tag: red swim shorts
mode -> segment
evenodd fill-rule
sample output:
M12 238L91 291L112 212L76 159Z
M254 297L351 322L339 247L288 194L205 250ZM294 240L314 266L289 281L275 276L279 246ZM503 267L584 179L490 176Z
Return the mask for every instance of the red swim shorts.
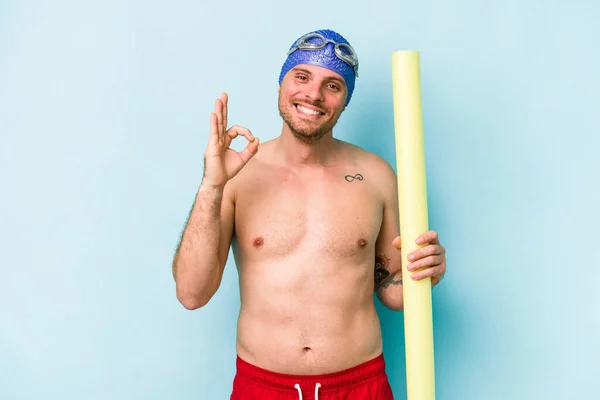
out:
M250 364L238 357L236 361L237 370L233 384L233 389L230 400L393 400L393 394L385 370L385 364L383 354L376 358L351 368L331 374L305 376L301 375L290 375L271 372Z

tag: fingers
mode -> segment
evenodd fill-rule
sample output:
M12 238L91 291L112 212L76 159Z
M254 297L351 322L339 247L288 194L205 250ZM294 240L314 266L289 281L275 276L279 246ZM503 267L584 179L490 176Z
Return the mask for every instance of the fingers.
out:
M215 112L217 119L217 125L219 132L220 136L221 135L226 132L223 126L223 103L221 99L222 98L220 98L215 101Z
M245 137L248 141L252 142L254 139L254 137L250 130L246 128L239 126L235 125L228 129L226 133L231 139L234 139L240 135Z
M402 245L401 237L399 236L395 237L392 242L392 246L393 246L398 249L401 249Z
M408 254L407 258L410 263L407 267L408 271L417 271L410 275L413 280L421 280L430 277L434 285L441 280L446 270L446 259L445 257L446 249L440 244L437 232L433 231L428 231L419 236L416 240L417 245L426 245Z
M440 245L429 245L414 251L408 254L407 259L412 262L423 258L428 256L435 255L445 255L445 248Z
M416 271L420 269L433 267L439 265L443 264L444 260L443 255L433 255L418 260L414 262L407 265L407 270L412 271Z
M435 284L441 280L445 272L445 264L437 266L428 268L411 274L411 279L417 281L422 280L428 278L432 278L432 282Z
M215 113L217 116L218 125L221 134L225 132L227 128L228 108L227 103L228 105L228 97L226 93L222 93L219 98L215 102Z
M416 243L420 245L425 244L429 244L408 254L407 259L412 262L425 257L433 255L445 255L445 248L439 244L439 240L437 232L433 231L429 231L419 236L416 240Z
M226 130L228 125L228 96L226 93L222 93L220 99L223 105L223 114L222 112L223 118L223 126L224 130Z
M215 100L215 108L213 113L211 113L210 126L210 136L209 140L212 140L212 144L218 144L223 143L224 138L223 137L227 123L227 107L228 97L226 93L222 93L220 97Z
M211 113L210 116L210 127L209 142L214 145L215 143L216 145L219 141L219 137L218 122L217 116L215 113Z
M242 152L238 153L243 162L247 163L252 156L257 153L259 144L258 139L254 137L250 130L240 126L235 125L227 130L228 118L228 94L222 93L219 98L215 100L215 112L211 113L210 122L210 140L212 144L224 145L223 150L229 147L232 140L239 136L243 136L250 142Z
M423 244L427 243L432 244L439 244L439 241L437 232L431 230L421 235L416 239L416 243L420 245Z

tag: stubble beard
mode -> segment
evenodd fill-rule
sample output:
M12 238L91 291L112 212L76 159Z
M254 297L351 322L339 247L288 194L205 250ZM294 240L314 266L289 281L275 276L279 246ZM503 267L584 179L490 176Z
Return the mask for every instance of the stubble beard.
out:
M335 115L329 120L324 122L319 126L313 129L306 127L304 129L298 126L294 126L293 121L293 113L296 107L294 105L292 101L284 105L280 94L279 96L278 104L280 115L296 139L306 144L313 144L319 141L329 132L334 128L341 113ZM308 101L303 101L303 103L315 106L320 108L319 106Z

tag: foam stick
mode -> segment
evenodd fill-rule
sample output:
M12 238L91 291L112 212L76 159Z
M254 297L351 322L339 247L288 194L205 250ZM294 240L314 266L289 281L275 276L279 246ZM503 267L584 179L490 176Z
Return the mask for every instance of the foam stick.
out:
M402 258L405 333L407 400L434 400L435 395L432 307L431 294L431 278L419 281L410 280L410 273L406 268L408 264L407 255L420 247L415 242L417 237L428 230L428 219L423 129L420 80L420 59L418 51L397 51L392 53L392 69L394 120L399 201L400 233L402 240Z

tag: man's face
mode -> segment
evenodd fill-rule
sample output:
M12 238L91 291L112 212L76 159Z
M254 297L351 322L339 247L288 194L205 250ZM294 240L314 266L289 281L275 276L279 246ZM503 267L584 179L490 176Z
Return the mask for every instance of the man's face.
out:
M347 87L341 75L322 67L302 64L290 70L283 78L279 92L279 110L281 116L296 138L307 144L316 142L333 129L339 117L345 108L345 104L347 96Z

